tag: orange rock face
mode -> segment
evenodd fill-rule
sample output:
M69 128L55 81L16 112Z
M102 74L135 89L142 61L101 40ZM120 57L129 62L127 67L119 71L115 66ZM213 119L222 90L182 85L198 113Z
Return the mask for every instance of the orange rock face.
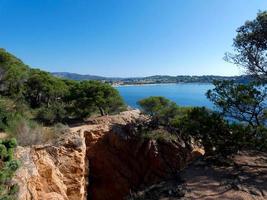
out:
M70 135L56 146L51 145L41 146L37 146L30 148L18 147L16 154L17 158L21 160L22 165L17 172L13 181L19 184L20 190L18 195L18 199L25 200L80 200L86 198L85 175L87 171L86 166L86 148L83 135L78 133L76 134Z
M163 141L159 141L144 139L130 134L124 127L137 120L149 120L146 116L141 115L139 111L135 110L133 111L127 111L115 116L108 116L92 119L90 120L90 124L75 127L71 129L71 133L64 135L64 138L55 145L38 146L25 148L19 147L16 153L17 157L21 160L22 166L18 171L14 180L20 185L19 199L24 200L32 199L37 200L41 199L66 200L82 200L86 199L99 200L121 200L131 191L142 185L152 184L172 176L176 174L178 170L183 168L195 157L199 155L199 152L185 147L181 143Z
M123 127L125 117L121 116L122 117L117 117L115 121L110 118L106 120L103 120L106 126L96 128L92 130L88 129L83 131L86 139L87 153L87 157L89 161L89 184L88 195L89 199L98 200L121 200L134 189L142 185L147 185L155 183L163 179L176 175L179 170L183 168L195 157L200 155L200 152L189 149L180 144L175 142L159 141L144 139L135 136L128 132ZM134 122L137 118L129 114L127 123ZM144 116L141 115L142 120L146 120ZM123 128L115 128L119 126ZM109 124L113 126L108 126Z

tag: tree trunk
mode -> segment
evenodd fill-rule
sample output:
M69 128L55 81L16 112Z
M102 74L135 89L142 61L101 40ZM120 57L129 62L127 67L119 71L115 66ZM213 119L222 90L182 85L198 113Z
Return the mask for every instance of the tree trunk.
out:
M102 107L98 107L100 112L101 116L104 116L105 114L105 113Z

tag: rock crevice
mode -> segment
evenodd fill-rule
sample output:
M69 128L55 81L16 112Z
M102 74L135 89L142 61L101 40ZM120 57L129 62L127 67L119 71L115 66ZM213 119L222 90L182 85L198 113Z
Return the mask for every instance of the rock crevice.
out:
M71 131L58 141L57 145L28 147L26 148L18 147L16 155L22 162L22 166L18 171L14 179L20 186L19 199L26 200L26 199L80 200L88 199L97 200L121 200L133 190L142 185L148 185L156 183L173 175L179 170L183 168L195 157L200 154L189 149L178 143L172 142L151 140L133 136L123 128L125 125L133 123L137 120L149 120L146 116L142 115L137 109L132 111L127 111L115 116L106 116L92 119L86 124L71 128Z

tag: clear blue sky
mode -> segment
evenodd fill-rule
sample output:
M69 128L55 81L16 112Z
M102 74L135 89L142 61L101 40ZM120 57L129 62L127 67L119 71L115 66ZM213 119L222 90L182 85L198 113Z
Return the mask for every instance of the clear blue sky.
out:
M205 74L222 75L234 75L239 74L243 71L225 62L222 58L225 52L231 50L232 40L235 35L235 30L248 19L254 19L258 10L267 10L267 0L261 0L93 0L0 0L0 16L1 20L0 45L16 55L29 65L49 71L64 71L95 75L129 77L134 76L143 76L159 74L178 75L201 75Z

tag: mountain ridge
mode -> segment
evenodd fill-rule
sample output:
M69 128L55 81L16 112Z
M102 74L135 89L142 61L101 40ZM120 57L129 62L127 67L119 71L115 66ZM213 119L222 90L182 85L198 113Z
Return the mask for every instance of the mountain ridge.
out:
M113 84L137 84L170 83L192 83L196 82L201 83L211 83L215 80L231 80L240 83L245 83L249 82L253 78L252 77L248 75L234 76L229 76L207 75L198 75L200 76L192 75L179 75L175 76L167 75L156 75L140 77L128 77L124 78L120 77L108 77L86 74L82 74L66 72L52 72L51 74L57 77L69 79L74 80L96 80L106 82Z

